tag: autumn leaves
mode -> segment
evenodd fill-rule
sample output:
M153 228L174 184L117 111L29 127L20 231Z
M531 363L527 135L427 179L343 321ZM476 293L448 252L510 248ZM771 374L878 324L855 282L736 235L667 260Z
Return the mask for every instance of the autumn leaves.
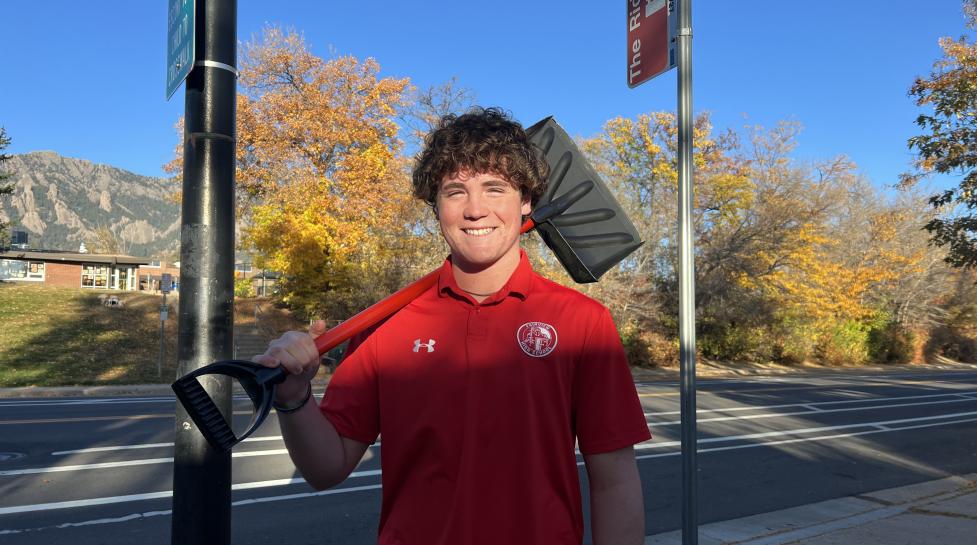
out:
M943 251L927 244L923 197L914 193L886 194L869 184L846 157L801 162L793 157L799 125L787 122L772 128L749 127L741 131L715 131L707 114L695 119L695 220L699 348L706 357L788 361L858 362L881 358L871 342L880 332L914 334L919 346L952 305L970 305L960 291L960 274L942 263ZM283 273L282 300L298 311L329 319L343 319L435 267L447 253L428 208L412 199L409 187L410 159L405 141L417 138L441 114L466 108L471 103L471 92L451 84L419 94L407 80L381 76L378 62L347 57L324 59L312 53L299 34L269 27L261 40L244 46L239 69L237 171L240 247L254 253L254 265ZM608 120L600 133L580 144L641 232L646 245L588 290L611 308L625 337L634 363L658 364L670 358L661 348L673 344L677 310L675 207L677 200L676 120L672 113L658 112ZM551 277L567 280L556 261L535 240L525 239L536 266Z

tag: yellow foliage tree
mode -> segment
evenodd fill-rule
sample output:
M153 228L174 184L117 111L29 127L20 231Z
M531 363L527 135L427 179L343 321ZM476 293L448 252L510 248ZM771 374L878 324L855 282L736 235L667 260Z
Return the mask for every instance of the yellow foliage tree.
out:
M407 186L408 180L395 118L410 84L406 79L380 78L378 63L371 59L361 61L349 56L325 60L310 52L299 34L268 27L261 42L245 45L242 56L238 112L237 183L242 195L243 242L257 251L256 265L276 270L284 274L285 302L310 313L348 314L402 281L389 266L400 248L390 242L406 235L413 206Z
M674 270L676 235L677 183L677 120L673 113L653 112L630 118L619 117L606 122L601 133L582 142L582 149L610 187L646 242L620 269L610 272L600 284L589 288L592 293L605 301L623 320L655 322L662 306L672 304L660 297L656 280L668 279ZM752 187L742 162L731 155L736 141L728 134L714 135L709 115L701 113L694 122L695 208L694 225L698 239L708 238L710 233L729 223L751 205Z
M728 359L742 358L792 360L818 357L825 361L858 362L868 357L868 335L880 319L891 320L898 312L896 305L919 307L919 290L905 279L933 277L924 269L933 258L912 241L921 237L906 209L888 205L857 173L857 167L844 156L803 165L791 157L800 128L798 123L782 123L773 128L750 127L748 146L741 146L738 136L730 132L714 134L707 116L698 116L695 125L695 177L696 294L699 346L706 356ZM675 261L676 235L676 131L674 115L654 112L633 119L619 118L609 121L601 134L581 144L637 225L647 244L630 262L590 290L609 304L625 324L636 324L639 340L651 348L662 335L674 335L677 300Z

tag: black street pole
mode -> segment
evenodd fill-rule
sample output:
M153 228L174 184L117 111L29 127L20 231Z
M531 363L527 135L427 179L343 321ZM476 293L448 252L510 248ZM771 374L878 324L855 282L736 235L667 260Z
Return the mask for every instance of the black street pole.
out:
M234 237L234 203L236 88L236 0L196 0L195 15L196 53L193 68L186 81L179 321L178 372L180 376L215 361L232 358ZM197 430L181 404L177 403L171 541L175 545L229 545L231 541L231 455L214 450ZM227 418L231 415L231 379L206 377L200 381Z

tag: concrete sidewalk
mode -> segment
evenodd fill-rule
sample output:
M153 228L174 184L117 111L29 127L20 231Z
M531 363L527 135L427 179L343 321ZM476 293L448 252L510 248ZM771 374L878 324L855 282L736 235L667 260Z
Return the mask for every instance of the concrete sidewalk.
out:
M700 525L698 544L703 545L849 545L977 545L977 473L832 500L733 520ZM678 545L682 542L680 530L647 537L644 545Z

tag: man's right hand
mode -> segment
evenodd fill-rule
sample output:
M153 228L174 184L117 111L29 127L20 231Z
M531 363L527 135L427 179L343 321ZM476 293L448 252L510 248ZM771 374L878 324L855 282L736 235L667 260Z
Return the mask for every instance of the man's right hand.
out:
M284 382L276 387L275 402L283 406L293 406L302 402L306 395L311 381L315 376L320 366L320 355L314 343L314 339L326 331L325 321L319 320L313 323L308 332L294 331L287 332L277 339L271 342L265 353L253 357L252 361L270 367L283 366L289 375Z

